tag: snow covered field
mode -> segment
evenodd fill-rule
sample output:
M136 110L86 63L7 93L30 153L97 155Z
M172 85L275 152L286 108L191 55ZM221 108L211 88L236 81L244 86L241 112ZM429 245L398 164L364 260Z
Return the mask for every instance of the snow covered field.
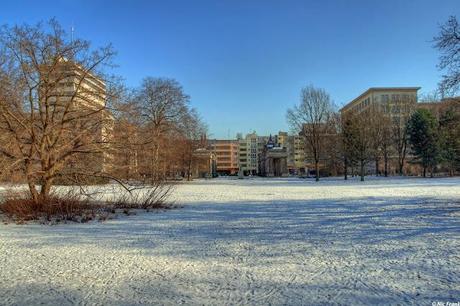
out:
M184 208L155 213L144 213L100 223L84 224L61 224L56 226L0 224L0 305L48 304L53 305L91 304L130 305L134 304L243 305L396 304L430 305L434 302L460 301L460 179L396 179L372 179L364 182L330 179L317 183L310 180L288 179L220 179L187 183L178 186L173 199Z

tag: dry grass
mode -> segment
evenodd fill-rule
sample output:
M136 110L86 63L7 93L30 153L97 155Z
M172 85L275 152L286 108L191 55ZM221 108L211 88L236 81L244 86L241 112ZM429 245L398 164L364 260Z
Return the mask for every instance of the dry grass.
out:
M32 221L38 221L42 223L76 222L83 223L94 220L103 221L110 219L120 213L128 215L133 214L132 210L139 209L148 211L158 209L168 209L173 207L167 199L172 189L170 185L158 185L146 189L144 192L136 193L125 193L121 195L113 201L109 202L100 202L92 201L87 198L82 198L81 195L72 193L58 195L54 194L45 200L35 201L26 194L22 193L8 193L0 205L0 214L4 215L7 222L12 221L20 224Z
M34 220L47 221L66 221L85 222L94 220L99 211L103 210L100 205L81 199L77 196L69 194L62 196L53 195L46 199L42 199L37 202L31 198L22 194L10 194L5 197L4 201L0 206L0 211L10 220L20 223Z

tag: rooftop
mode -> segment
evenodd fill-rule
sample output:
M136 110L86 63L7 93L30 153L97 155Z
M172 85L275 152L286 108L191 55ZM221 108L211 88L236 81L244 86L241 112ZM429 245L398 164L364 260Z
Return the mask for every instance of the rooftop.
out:
M343 106L340 110L341 111L353 104L355 102L359 100L363 97L367 95L372 92L383 91L417 91L422 87L371 87L350 102Z

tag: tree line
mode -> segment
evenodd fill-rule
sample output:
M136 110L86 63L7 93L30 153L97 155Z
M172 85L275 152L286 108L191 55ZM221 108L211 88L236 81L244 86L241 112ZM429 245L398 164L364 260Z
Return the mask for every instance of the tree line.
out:
M446 170L451 176L460 170L460 98L447 100L447 96L455 96L460 86L460 27L456 18L452 16L441 26L439 35L434 38L434 47L441 52L439 69L445 72L439 84L438 94L428 97L428 101L441 103L431 105L431 109L420 108L413 97L398 97L393 105L372 101L363 111L335 112L336 108L329 95L325 90L311 85L302 89L299 103L287 111L287 120L292 129L305 138L307 158L314 170L317 181L323 168L328 168L332 174L343 173L346 180L349 173L357 173L363 181L367 168L372 161L375 165L374 173L388 176L390 166L396 169L398 174L403 175L406 164L420 164L423 177L429 172L432 177L437 170ZM440 102L438 96L444 98Z
M374 163L372 172L377 175L388 176L391 170L403 176L408 165L413 165L412 174L417 171L416 165L420 165L421 174L426 177L428 169L432 177L437 170L453 175L460 170L460 98L427 104L428 108L424 108L414 101L415 97L399 98L394 106L372 101L363 111L336 112L335 107L325 90L310 85L301 90L301 102L287 111L287 120L295 132L303 136L305 141L307 161L318 181L322 172L328 175L343 174L346 180L349 174L358 174L362 181Z

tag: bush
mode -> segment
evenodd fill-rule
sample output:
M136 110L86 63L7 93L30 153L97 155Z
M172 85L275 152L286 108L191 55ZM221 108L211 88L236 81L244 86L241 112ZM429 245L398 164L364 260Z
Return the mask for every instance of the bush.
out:
M129 216L132 209L141 209L149 211L153 209L166 209L174 207L167 199L171 191L171 185L159 184L149 188L143 188L138 192L127 192L119 196L113 201L109 202L91 201L90 198L82 198L81 195L70 192L66 194L54 194L43 200L35 201L30 197L25 194L17 193L6 194L5 199L0 205L0 213L4 214L8 220L20 223L36 220L47 223L67 222L68 221L82 223L95 220L104 221L121 212Z
M119 196L113 203L115 209L142 209L146 210L155 209L167 209L172 207L171 203L167 201L168 198L172 190L172 185L158 184L152 187L139 189L138 192L130 192Z
M6 217L19 223L32 220L53 221L51 220L59 221L64 220L85 222L93 219L100 208L100 206L85 200L80 199L78 196L67 194L69 195L59 196L53 195L46 199L41 199L36 202L33 199L22 194L6 195L6 199L0 206L0 210Z

